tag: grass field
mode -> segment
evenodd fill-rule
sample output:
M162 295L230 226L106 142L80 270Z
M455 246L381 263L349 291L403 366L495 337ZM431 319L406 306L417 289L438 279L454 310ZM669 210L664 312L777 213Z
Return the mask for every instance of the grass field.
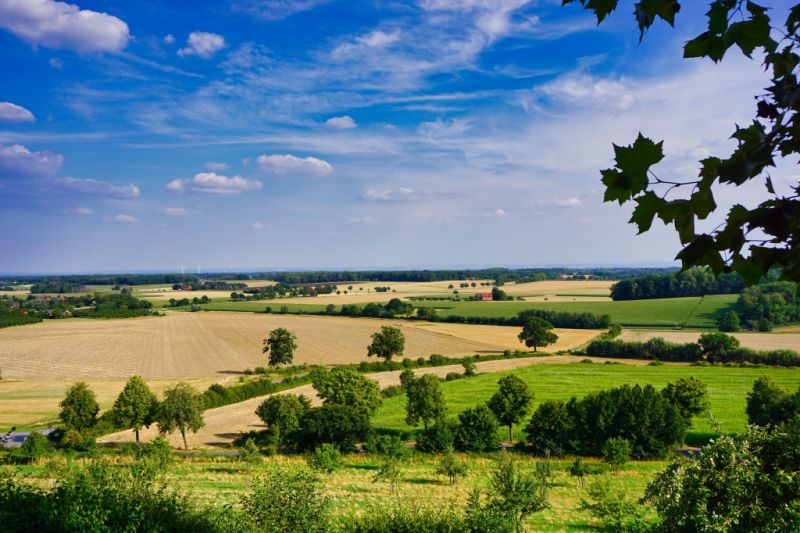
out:
M769 375L778 383L793 390L800 386L800 369L673 366L636 366L617 364L577 364L559 365L533 365L507 372L481 375L477 377L442 383L442 388L448 405L449 413L453 416L465 409L487 401L497 388L497 381L504 375L512 373L524 380L535 394L534 405L546 400L567 400L573 396L583 396L590 392L627 384L651 384L659 388L681 377L695 376L707 384L712 405L711 411L724 432L738 432L746 427L745 401L754 381L761 375ZM411 429L405 424L405 395L386 399L373 420L374 427L394 431ZM707 418L698 418L687 440L693 440L713 431ZM517 435L522 436L521 430L527 423L527 418L520 426ZM507 432L501 429L498 436L507 439Z
M557 311L584 312L610 315L613 322L629 327L680 327L713 328L718 314L731 308L739 297L735 295L712 295L714 296L628 301L587 301L565 302L477 302L473 301L453 302L415 302L415 306L435 308L440 315L445 316L455 315L464 316L510 317L525 309L544 309Z
M468 466L467 476L454 485L435 473L440 456L416 454L402 463L402 473L395 495L390 495L387 483L373 481L382 459L366 454L344 456L344 466L330 477L320 476L325 492L332 500L332 514L334 518L361 512L368 508L384 508L390 505L464 509L469 492L478 488L484 495L488 490L490 477L499 454L476 455L457 454ZM276 456L265 458L263 463L252 465L227 457L181 457L170 469L166 477L168 483L199 503L217 506L230 504L237 506L242 496L248 492L251 480L268 470L278 467L306 468L303 456ZM580 509L580 498L587 498L586 489L578 487L576 479L566 473L572 460L551 461L552 476L549 488L549 508L529 518L525 524L527 532L591 531L598 525L587 512ZM631 462L617 474L609 477L614 486L622 488L633 498L641 497L647 484L668 463L659 461ZM20 468L30 482L51 483L53 472L68 468L66 458L58 457L46 462ZM512 454L524 470L532 470L537 459L529 456ZM600 467L599 461L590 459L586 463ZM130 459L113 457L114 461L124 463ZM588 482L598 476L588 476Z

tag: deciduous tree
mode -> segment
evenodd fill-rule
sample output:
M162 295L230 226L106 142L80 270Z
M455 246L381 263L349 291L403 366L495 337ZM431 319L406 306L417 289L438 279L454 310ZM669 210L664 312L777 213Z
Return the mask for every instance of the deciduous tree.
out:
M144 427L148 427L154 422L158 404L156 397L142 377L133 375L128 381L115 402L112 410L114 423L120 427L130 428L134 430L137 446L140 442L140 430Z
M508 427L509 435L509 442L513 442L513 425L521 420L527 415L529 406L533 399L533 394L530 392L526 383L518 377L514 375L509 375L498 380L499 389L490 399L487 405L500 423Z
M283 364L291 364L293 360L294 351L297 347L296 336L286 328L278 328L271 331L268 337L263 342L264 346L262 352L269 354L269 366L275 366Z
M393 356L403 354L405 343L405 339L402 331L398 328L387 326L382 326L380 331L372 334L372 342L368 348L368 356L370 357L374 355L387 361L391 360Z
M201 396L188 383L178 383L173 387L166 389L164 393L164 400L159 406L156 418L160 433L171 433L177 429L181 434L185 449L189 449L186 439L186 430L191 431L195 433L205 425L203 415L204 404Z
M532 347L536 353L538 347L544 347L554 343L558 340L558 336L552 332L553 326L545 320L537 317L532 317L527 319L523 327L522 331L518 336L519 340L529 347Z
M61 410L59 416L66 428L81 432L94 426L96 422L98 413L100 409L95 394L85 382L77 382L67 390L65 397L60 403Z

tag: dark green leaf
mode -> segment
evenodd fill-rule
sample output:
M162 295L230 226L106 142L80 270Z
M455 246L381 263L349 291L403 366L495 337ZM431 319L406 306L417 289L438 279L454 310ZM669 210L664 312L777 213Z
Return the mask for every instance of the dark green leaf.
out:
M659 209L666 201L660 198L652 191L649 191L635 199L637 206L634 210L631 218L629 222L637 225L639 234L646 232L651 228L653 220Z

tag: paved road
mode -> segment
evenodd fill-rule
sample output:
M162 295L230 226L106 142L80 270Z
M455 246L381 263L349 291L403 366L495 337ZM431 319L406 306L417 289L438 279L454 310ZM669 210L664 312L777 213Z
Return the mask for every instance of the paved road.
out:
M10 433L0 434L0 445L1 445L7 448L14 448L21 447L24 442L30 434L30 432L8 432ZM38 432L44 435L48 435L53 430L49 429L39 430Z

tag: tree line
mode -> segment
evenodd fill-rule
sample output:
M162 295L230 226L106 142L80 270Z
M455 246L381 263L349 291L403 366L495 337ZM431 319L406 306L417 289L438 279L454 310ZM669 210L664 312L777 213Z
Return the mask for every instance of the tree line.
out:
M666 274L662 273L651 274L620 280L611 287L611 298L616 301L684 297L720 294L738 294L746 287L739 275L734 273L716 275L708 269L689 269L684 271Z
M800 353L787 349L762 351L742 347L738 339L724 333L716 332L702 334L696 343L673 343L659 337L655 337L646 341L626 341L615 339L594 339L586 348L586 354L593 357L644 359L678 362L709 363L758 364L773 366L795 367L800 366Z

